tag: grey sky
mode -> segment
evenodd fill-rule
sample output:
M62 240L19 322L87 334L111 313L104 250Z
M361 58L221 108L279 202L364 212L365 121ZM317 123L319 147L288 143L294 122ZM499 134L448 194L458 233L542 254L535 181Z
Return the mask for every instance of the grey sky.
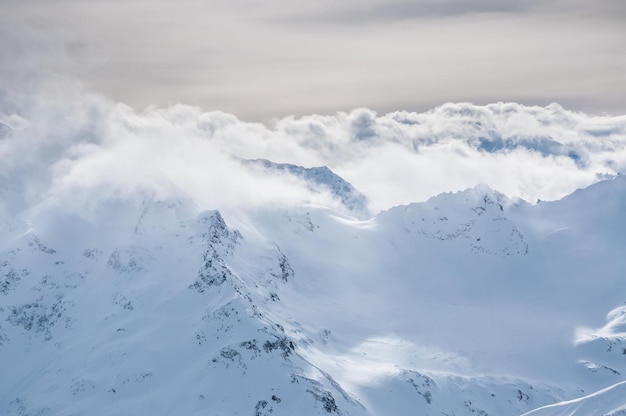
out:
M500 100L542 105L555 101L571 109L597 113L626 114L626 2L609 0L504 1L488 0L357 0L332 1L258 0L107 1L85 0L0 0L0 82L4 88L20 88L43 70L76 76L90 89L139 108L154 104L162 106L179 102L230 112L248 120L316 113L328 114L357 107L368 107L380 112L399 110L425 110L449 101L471 101L479 105Z

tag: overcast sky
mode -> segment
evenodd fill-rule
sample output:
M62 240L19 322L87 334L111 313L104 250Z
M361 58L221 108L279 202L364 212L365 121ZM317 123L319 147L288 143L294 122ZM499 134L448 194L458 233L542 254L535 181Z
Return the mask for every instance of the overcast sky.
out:
M504 100L542 106L555 101L570 109L595 113L626 114L626 3L622 0L514 0L344 0L340 1L256 0L106 0L0 0L0 84L3 89L27 88L43 72L76 76L87 88L140 109L152 104L160 106L183 103L232 113L245 120L263 121L288 115L328 114L363 106L382 113L397 110L423 111L448 102L470 101L480 105Z

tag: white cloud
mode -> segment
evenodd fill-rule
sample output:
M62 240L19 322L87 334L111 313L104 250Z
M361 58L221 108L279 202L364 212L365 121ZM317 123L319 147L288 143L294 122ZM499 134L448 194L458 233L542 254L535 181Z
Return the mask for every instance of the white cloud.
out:
M0 189L4 211L14 214L45 203L66 205L69 209L88 210L107 198L127 198L133 195L150 195L160 198L183 195L200 208L230 210L279 204L296 204L305 201L325 205L336 205L327 192L313 192L296 178L276 172L261 172L239 164L238 159L263 159L306 166L328 166L370 198L374 211L425 199L440 192L462 189L482 182L510 196L531 200L559 198L604 176L622 172L626 165L626 116L594 116L566 110L556 104L535 108L514 103L499 103L482 106L467 103L445 104L426 112L396 112L380 115L366 107L324 116L288 117L274 120L271 126L243 121L232 115L218 111L208 112L189 106L149 107L141 112L85 91L78 81L59 75L71 63L60 65L53 56L67 54L62 42L54 47L33 35L20 38L21 33L2 30L0 41L15 47L2 57L3 88L0 103Z
M0 111L1 121L12 128L12 133L0 141L0 184L3 189L3 199L10 212L20 212L45 201L87 211L108 198L185 196L200 208L230 210L280 204L297 204L305 201L325 205L337 205L326 192L312 192L297 179L284 174L263 172L243 166L237 159L263 159L306 166L328 166L369 197L374 211L425 199L441 192L461 189L484 183L512 197L521 197L531 201L557 199L604 176L616 174L626 168L626 117L593 116L569 111L554 103L546 107L530 107L512 103L500 103L481 106L466 103L446 104L424 113L398 112L380 115L366 108L324 116L291 117L276 120L271 127L239 120L235 116L220 112L203 112L199 108L180 105L163 108L151 107L142 112L86 93L74 84L73 88L45 90L31 96L31 106L18 110L5 104Z

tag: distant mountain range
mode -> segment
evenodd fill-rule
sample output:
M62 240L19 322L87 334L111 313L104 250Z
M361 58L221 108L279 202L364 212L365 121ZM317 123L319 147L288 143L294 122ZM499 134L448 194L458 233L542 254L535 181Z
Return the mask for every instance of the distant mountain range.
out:
M35 213L48 221L32 221L11 209L9 181L3 182L0 229L0 412L7 415L326 415L590 415L625 416L626 336L626 225L626 180L621 175L580 190L558 201L533 204L508 197L484 185L371 214L366 196L326 167L307 168L263 160L240 161L248 169L293 177L311 192L328 192L343 208L307 204L243 209L232 218L217 211L200 211L190 199L147 197L139 203L121 196L88 214L44 206Z

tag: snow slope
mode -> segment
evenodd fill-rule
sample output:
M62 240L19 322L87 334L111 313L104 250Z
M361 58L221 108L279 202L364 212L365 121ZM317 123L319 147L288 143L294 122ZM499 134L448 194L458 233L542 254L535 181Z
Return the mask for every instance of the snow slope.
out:
M338 407L362 409L330 379L294 353L295 345L285 336L282 327L265 314L265 305L279 300L276 291L290 279L290 267L276 246L255 248L253 255L242 248L236 260L232 253L241 243L241 234L229 230L218 212L203 213L190 220L179 220L180 206L158 202L140 208L137 222L110 241L112 245L101 245L97 239L77 253L79 246L62 244L62 236L45 243L32 231L21 237L3 256L3 292L7 306L3 308L2 365L4 377L2 407L10 414L235 414L267 414L305 406L313 415ZM230 262L236 262L241 267L231 268Z
M569 416L592 415L615 416L626 415L626 381L608 387L597 392L584 397L552 405L545 406L530 412L524 414L524 416Z
M534 205L511 200L485 186L439 195L425 202L396 207L364 220L318 205L245 209L224 217L217 211L199 212L190 200L112 200L87 216L45 205L26 214L25 227L2 228L0 263L0 374L0 407L6 415L169 414L202 415L336 414L349 415L489 415L552 414L550 409L569 409L573 402L591 406L593 401L614 412L626 407L623 391L624 306L626 291L622 212L626 210L626 179L619 177L578 191L560 201ZM584 401L567 402L588 394Z

